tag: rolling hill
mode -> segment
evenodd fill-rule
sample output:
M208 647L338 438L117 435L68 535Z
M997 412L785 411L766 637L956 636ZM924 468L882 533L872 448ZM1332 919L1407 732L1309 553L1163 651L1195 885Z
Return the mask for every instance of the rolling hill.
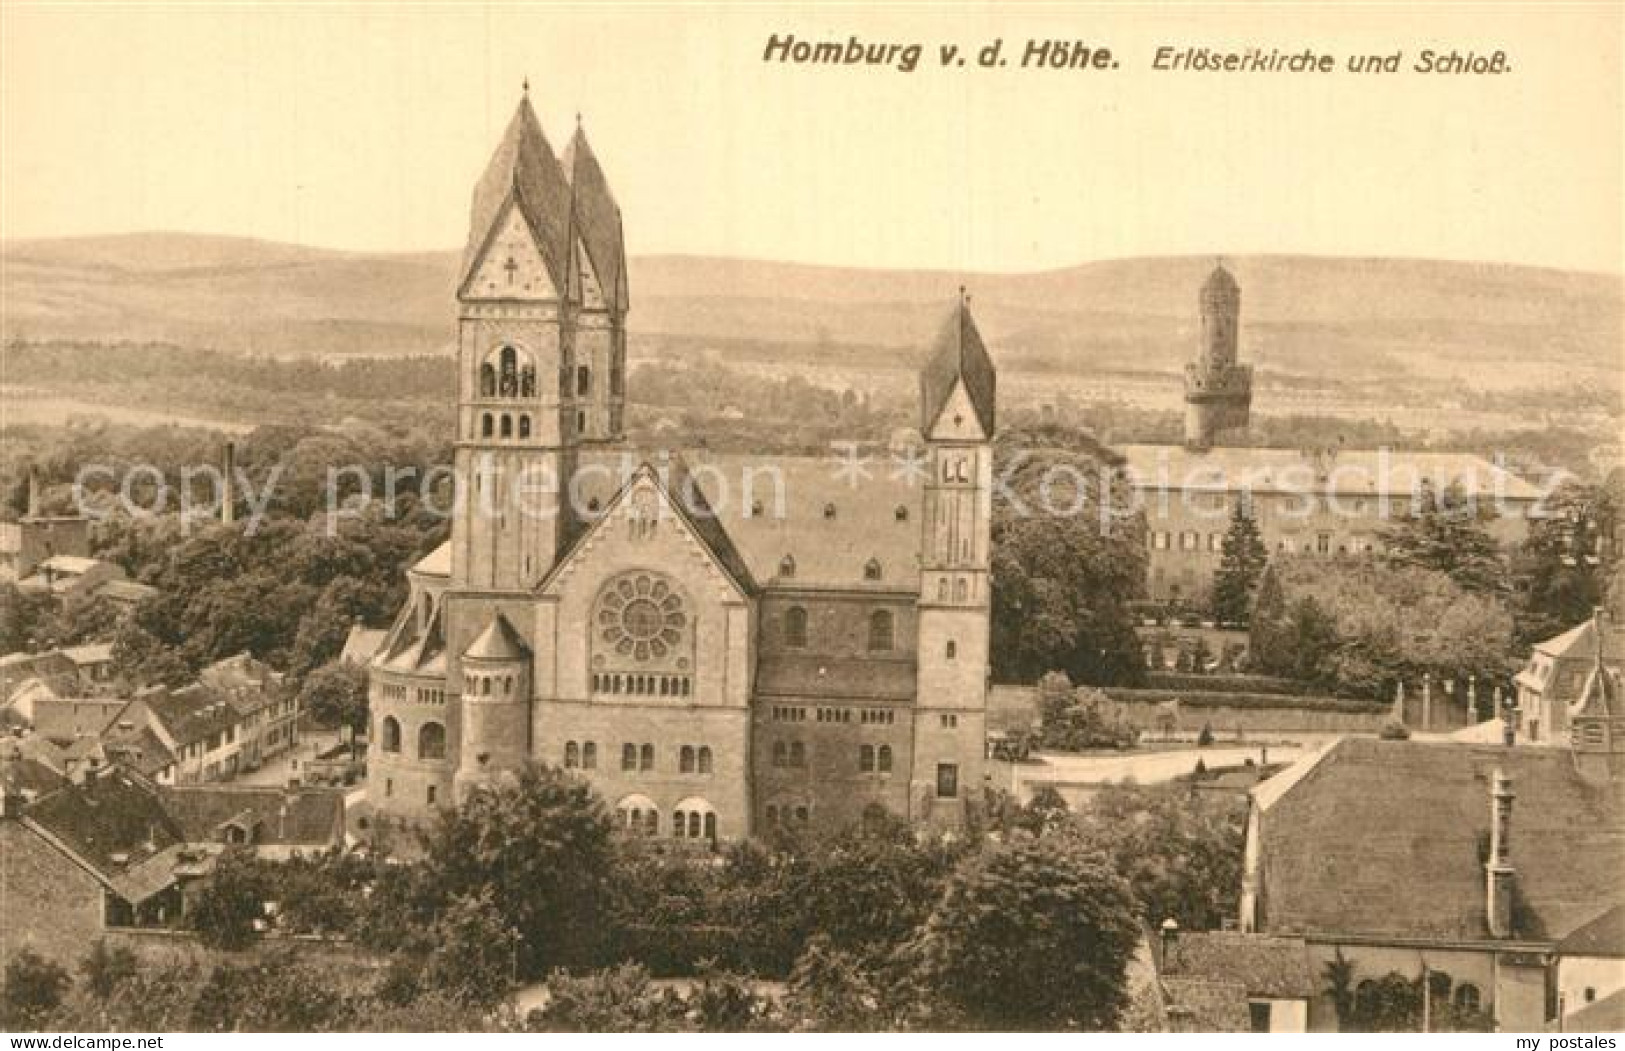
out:
M631 260L633 354L646 356L674 343L713 345L727 357L761 363L808 359L875 366L880 349L912 362L960 283L970 288L979 322L1008 371L1065 375L1178 370L1195 341L1195 291L1213 261L1186 257L1102 261L1044 273L959 275L939 272L870 270L703 257L655 256ZM157 233L0 243L0 338L151 341L283 355L404 354L444 351L452 331L456 253L386 254L349 253L238 238ZM1619 276L1444 261L1257 256L1227 260L1243 286L1243 355L1271 377L1329 383L1452 383L1484 389L1621 383L1625 298Z

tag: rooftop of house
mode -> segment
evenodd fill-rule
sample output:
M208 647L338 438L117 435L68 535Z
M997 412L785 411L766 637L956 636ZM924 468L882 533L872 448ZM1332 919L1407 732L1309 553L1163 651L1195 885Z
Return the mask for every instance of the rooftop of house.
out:
M207 740L216 734L223 733L238 722L240 714L227 695L195 683L175 690L160 688L142 693L138 697L162 726L165 733L180 747Z
M243 786L226 783L159 788L160 799L188 842L220 842L224 828L236 823L256 845L278 845L321 848L342 843L344 831L344 799L342 790L315 788L285 789L278 787Z
M1572 1033L1616 1033L1625 1031L1625 989L1621 989L1569 1013L1562 1020L1562 1030Z
M1556 942L1595 917L1599 908L1625 901L1625 782L1581 778L1568 750L1346 737L1306 757L1252 791L1259 832L1259 928L1270 933L1380 935L1471 941L1488 939L1485 872L1491 816L1490 779L1498 768L1510 778L1515 796L1510 822L1510 862L1515 871L1512 912L1514 938Z
M1173 1032L1247 1032L1252 1029L1247 992L1240 982L1224 980L1187 978L1163 978L1162 987L1166 997L1165 1011L1169 1027Z
M36 800L23 811L23 817L61 844L105 881L110 881L159 852L182 841L180 830L161 804L155 789L134 775L114 766L86 777L81 785L70 783Z
M1307 999L1315 995L1315 983L1309 967L1305 942L1300 938L1226 931L1182 932L1161 942L1161 973L1164 979L1179 978L1239 983L1249 997L1273 999Z
M103 747L109 759L128 766L145 776L152 777L174 764L175 756L148 724L111 726L103 733Z
M1595 620L1589 618L1580 624L1552 638L1536 643L1532 649L1554 661L1567 660L1595 661L1597 649L1596 643L1598 626ZM1607 620L1603 621L1603 663L1615 665L1625 662L1625 628Z
M383 646L389 635L388 629L375 629L356 624L349 631L340 655L340 661L364 666L369 663Z
M1561 956L1625 957L1625 904L1614 906L1572 932L1558 944L1557 951Z

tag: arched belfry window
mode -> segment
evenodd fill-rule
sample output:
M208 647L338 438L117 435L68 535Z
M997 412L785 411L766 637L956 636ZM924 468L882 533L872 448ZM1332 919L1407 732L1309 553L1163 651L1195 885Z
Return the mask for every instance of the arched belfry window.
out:
M522 439L531 437L531 419L529 414L520 414L518 421L518 436Z
M864 579L868 581L878 581L882 579L882 567L878 559L872 558L864 565Z
M513 429L513 422L512 418L509 414L505 413L501 416L500 427L500 435L503 439L512 437Z
M781 560L779 567L779 576L786 578L794 578L796 571L796 561L792 555L786 554Z
M497 373L495 368L490 362L486 362L481 365L480 371L479 392L481 397L486 398L495 397L497 390Z
M387 716L383 721L381 727L381 745L382 751L390 753L399 753L401 745L401 731L399 722L393 716Z
M518 359L516 349L511 346L503 346L499 354L499 389L502 396L507 397L517 397L519 393Z
M488 438L493 436L494 426L494 421L491 413L486 413L482 415L481 431L481 435Z

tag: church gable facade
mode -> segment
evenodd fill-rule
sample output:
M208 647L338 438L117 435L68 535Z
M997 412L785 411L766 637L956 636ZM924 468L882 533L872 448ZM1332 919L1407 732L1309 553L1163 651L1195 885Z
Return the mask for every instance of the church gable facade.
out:
M410 597L370 668L372 729L368 798L383 814L418 821L532 762L563 768L590 781L627 833L706 842L745 837L778 825L841 827L874 805L924 824L956 827L981 797L988 650L993 366L961 296L922 373L923 487L885 476L836 481L826 461L673 457L635 454L623 444L625 317L629 300L619 210L580 128L562 158L554 157L525 99L479 184L460 286L457 465L464 490L448 543L409 571ZM754 472L765 479L758 497L729 490Z

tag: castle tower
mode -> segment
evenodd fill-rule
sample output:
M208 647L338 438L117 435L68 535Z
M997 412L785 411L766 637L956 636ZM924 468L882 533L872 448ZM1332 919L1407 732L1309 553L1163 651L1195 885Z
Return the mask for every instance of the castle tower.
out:
M927 445L927 476L923 501L918 653L919 666L910 800L913 817L949 824L963 820L966 801L981 797L986 695L989 664L992 465L996 372L962 295L939 338L921 375L921 431Z
M1216 266L1200 290L1199 309L1201 341L1196 359L1187 365L1185 370L1186 444L1194 448L1209 448L1223 431L1247 427L1251 396L1252 367L1236 362L1240 307L1240 288L1223 264Z
M575 381L574 325L577 308L572 189L525 96L475 189L459 287L458 414L455 462L463 490L452 533L452 585L454 589L523 590L541 579L569 539L574 524L568 501L560 498L574 471L580 420Z
M500 612L496 612L461 656L462 679L460 752L455 776L456 794L460 800L472 788L487 784L500 773L519 771L529 756L531 720L530 654L516 630Z
M576 432L585 441L619 440L623 435L625 387L625 320L629 299L620 211L578 119L578 127L562 157L562 168L572 191L573 267L578 278L575 344L576 357L573 392L577 402Z

